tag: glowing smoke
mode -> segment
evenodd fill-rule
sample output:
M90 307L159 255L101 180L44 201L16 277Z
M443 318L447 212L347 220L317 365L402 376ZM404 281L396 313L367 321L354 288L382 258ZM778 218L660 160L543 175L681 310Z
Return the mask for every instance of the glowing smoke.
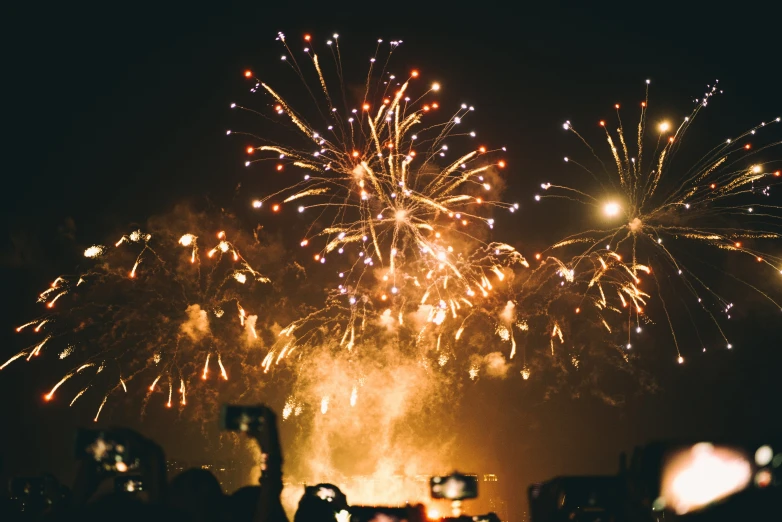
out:
M180 327L181 332L189 337L194 342L198 342L210 334L209 324L206 310L202 310L199 304L193 304L188 306L185 312L187 316L187 320Z

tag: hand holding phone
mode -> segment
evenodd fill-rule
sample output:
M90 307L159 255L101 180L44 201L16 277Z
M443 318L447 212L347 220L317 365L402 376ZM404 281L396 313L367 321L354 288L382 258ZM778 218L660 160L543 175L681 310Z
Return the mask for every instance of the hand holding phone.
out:
M250 406L223 405L221 413L221 426L223 430L244 432L257 441L260 447L262 454L261 468L262 472L260 479L261 493L255 515L254 520L288 521L280 500L280 495L283 489L282 474L282 454L277 427L276 417L272 410L264 405Z

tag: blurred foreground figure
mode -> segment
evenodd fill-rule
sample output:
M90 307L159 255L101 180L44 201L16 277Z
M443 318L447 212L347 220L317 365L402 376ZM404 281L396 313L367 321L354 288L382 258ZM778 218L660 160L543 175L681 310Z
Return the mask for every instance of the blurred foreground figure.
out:
M261 467L260 485L254 515L249 520L256 522L288 522L281 500L283 485L282 466L283 460L277 425L276 416L272 410L264 405L250 406L224 405L221 414L221 426L222 430L244 432L258 443L261 454L260 469ZM232 498L232 508L237 509L253 495L250 490L242 489L247 491ZM244 513L237 513L244 520Z
M680 521L695 522L728 521L769 522L782 520L782 440L772 444L748 444L705 442L687 443L677 442L655 443L636 449L628 467L623 455L619 474L614 476L559 477L544 483L529 486L531 522L583 521L602 522L657 522Z
M315 486L309 486L305 487L305 491L298 505L298 508L294 518L294 522L332 522L338 519L341 512L346 518L348 507L346 496L334 485L326 483L322 483Z
M196 522L215 522L221 519L221 515L224 511L225 499L219 482L215 476L207 470L194 468L184 471L175 477L168 486L167 504L174 511L187 516L188 520Z

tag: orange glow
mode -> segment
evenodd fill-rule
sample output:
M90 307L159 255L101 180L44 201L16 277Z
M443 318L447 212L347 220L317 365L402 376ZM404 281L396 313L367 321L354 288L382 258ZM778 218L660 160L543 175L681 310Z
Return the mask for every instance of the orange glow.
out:
M423 108L424 111L427 112L431 109L430 108L429 105L424 105Z
M315 255L314 256L314 260L318 261L320 260L320 256L321 255L317 254Z
M358 151L354 151L353 150L352 155L354 158L359 156L359 152Z
M432 105L432 108L436 109L439 108L439 104L436 102L435 101Z
M383 301L387 300L387 296L388 295L384 294L381 296L381 300L383 300Z
M385 104L389 104L390 103L390 99L387 98L383 100L384 105Z
M716 185L712 183L710 186L711 189L715 189L716 187Z
M250 154L254 153L254 148L250 146L248 146L246 150L248 154Z
M247 78L251 78L252 76L252 72L251 70L247 70L244 72L244 76Z
M366 111L369 110L370 106L369 104L365 103L362 108Z
M387 146L389 149L393 149L393 143L388 142L390 143L387 144Z
M278 204L276 204L272 206L273 213L274 212L278 212L280 209L280 205Z
M46 306L49 308L53 308L54 304L55 303L51 302L49 304L48 302Z
M538 260L542 259L541 258L541 254L537 253L535 255L535 259Z
M646 103L644 102L642 102L641 105L642 107L646 107Z
M605 126L605 121L601 120L599 123L600 126Z
M758 257L755 259L759 262L762 262L763 260L763 258L762 257Z
M742 246L741 242L736 242L735 245L736 248L740 248Z
M413 70L411 73L411 77L415 78L418 77L419 74L417 70Z
M749 150L751 147L751 145L750 144L746 144L744 147L745 150Z
M283 170L283 166L282 164L278 164L276 168L277 171L281 171Z
M304 40L308 42L311 40L311 35L307 34L304 35Z
M484 146L482 146L478 148L479 152L484 153L486 152L486 147Z
M281 111L282 110L282 106L280 105L276 105L274 109L277 111Z
M575 312L576 314L580 313L580 308L577 307L575 310Z
M409 154L411 157L415 157L416 156L416 152L414 151L410 151Z
M669 141L671 144L674 140L674 138L672 137L671 138L670 136Z
M466 221L468 220L462 220L462 224L466 226L468 222Z
M782 175L782 171L775 171L774 174L775 177L780 177Z
M220 231L219 233L218 231L217 238L219 239L223 239L225 237L225 233L224 231Z
M505 161L499 161L498 166L500 168L504 168L506 165Z
M481 198L477 198L476 201L479 205L480 204L482 203L482 199Z
M135 278L135 273L133 272L132 271L129 275L130 278Z
M615 104L615 109L619 109L620 107L620 105L619 104Z
M48 402L49 401L52 399L52 395L51 394L48 394L44 395L44 400Z

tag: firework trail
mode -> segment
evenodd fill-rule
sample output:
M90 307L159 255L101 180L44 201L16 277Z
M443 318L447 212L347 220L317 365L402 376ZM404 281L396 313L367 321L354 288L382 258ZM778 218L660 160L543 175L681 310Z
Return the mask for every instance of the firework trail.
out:
M241 353L235 345L252 343L257 336L255 325L257 317L243 307L258 301L254 294L261 293L270 281L254 267L245 255L256 256L260 247L257 239L241 248L223 231L205 233L209 226L199 227L198 234L192 229L175 232L168 224L151 222L152 232L132 231L110 246L97 245L87 248L83 254L91 266L79 275L57 277L38 299L45 311L41 316L16 328L20 336L34 336L32 343L0 366L3 370L13 362L55 358L70 368L43 398L50 402L64 388L73 388L72 405L90 389L100 393L96 421L112 394L141 390L148 400L158 395L168 407L186 404L191 386L199 387L198 381L228 381L227 367L236 365Z
M609 331L621 316L627 333L625 349L632 349L632 333L641 334L643 324L649 320L644 311L651 299L660 300L661 321L669 326L679 364L685 360L676 335L677 315L687 318L700 340L697 326L704 318L714 325L728 350L732 347L719 323L731 317L733 302L721 296L710 281L733 281L780 306L763 286L748 281L759 270L778 275L782 266L782 258L766 252L770 240L780 240L782 209L768 201L772 186L780 181L780 171L762 159L771 148L779 146L781 141L752 142L780 122L780 118L760 124L714 147L686 170L674 163L685 136L699 114L720 91L715 83L698 101L692 113L678 125L648 118L648 80L645 101L641 103L639 123L630 132L624 129L617 104L617 130L611 133L605 121L600 121L611 152L610 161L604 161L568 120L562 127L575 134L592 153L595 168L568 157L564 161L587 173L577 185L541 184L543 192L534 199L557 198L587 206L601 217L584 219L587 228L566 237L535 257L543 264L536 270L559 275L563 283L581 294L581 299L573 305L572 312L592 315ZM725 270L723 258L729 254L745 256L757 269L740 268Z

